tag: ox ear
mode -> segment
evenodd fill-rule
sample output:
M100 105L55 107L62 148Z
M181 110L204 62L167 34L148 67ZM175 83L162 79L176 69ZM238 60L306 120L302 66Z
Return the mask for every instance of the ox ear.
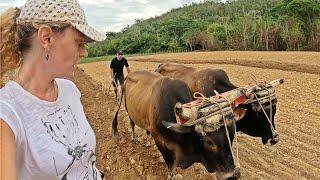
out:
M245 108L236 108L238 109L234 110L235 120L237 121L242 119L245 115L247 111L247 109Z
M164 121L162 121L162 124L168 129L174 132L179 133L192 133L194 130L194 125L190 126L182 125L180 125L176 123Z
M161 73L160 72L162 68L163 64L164 63L160 63L157 68L156 70L155 68L155 72Z

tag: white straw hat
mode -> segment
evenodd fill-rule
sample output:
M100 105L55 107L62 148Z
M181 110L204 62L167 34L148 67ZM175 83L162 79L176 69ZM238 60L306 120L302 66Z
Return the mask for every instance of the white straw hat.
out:
M24 6L21 7L21 12L18 18L18 23L20 24L28 22L58 22L70 24L75 28L85 35L89 41L101 41L105 40L106 36L89 26L86 20L85 14L83 10L79 4L76 0L27 0Z

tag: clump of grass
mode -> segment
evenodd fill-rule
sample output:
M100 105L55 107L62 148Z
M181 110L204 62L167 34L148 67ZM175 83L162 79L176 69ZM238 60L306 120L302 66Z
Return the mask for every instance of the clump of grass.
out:
M116 56L112 55L106 55L108 56L93 57L88 57L81 59L80 65L81 64L90 63L94 62L105 61L110 61Z

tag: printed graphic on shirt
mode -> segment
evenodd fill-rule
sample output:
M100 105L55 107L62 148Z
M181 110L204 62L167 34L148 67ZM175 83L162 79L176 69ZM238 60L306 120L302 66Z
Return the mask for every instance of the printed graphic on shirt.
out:
M52 157L53 164L54 164L57 176L60 174L64 174L62 180L72 179L87 180L92 179L97 180L97 177L99 174L94 167L96 162L95 151L94 147L90 149L87 142L91 139L88 137L88 132L91 130L89 126L87 129L82 129L82 127L77 120L69 104L65 107L62 107L57 109L53 112L47 115L47 120L41 120L48 133L51 138L56 142L60 144L65 148L67 156L73 157L72 158L67 167L57 167L57 159L54 157ZM70 176L69 172L72 172L72 177L68 177Z

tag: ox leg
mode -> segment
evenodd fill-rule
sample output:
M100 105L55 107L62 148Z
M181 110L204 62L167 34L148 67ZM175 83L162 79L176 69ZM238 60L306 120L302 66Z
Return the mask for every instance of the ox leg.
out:
M166 148L164 144L155 139L156 146L157 146L163 157L165 161L168 168L168 175L167 179L170 180L174 179L173 178L174 172L173 174L174 162L175 159L171 151Z
M112 122L112 133L113 137L116 142L117 143L118 143L120 138L119 137L118 126L117 128L118 124L118 120L117 115L118 117L118 111L120 110L118 110Z
M118 129L117 128L117 123L118 125L117 120L114 120L112 124L112 129L113 137L116 142L117 143L118 143L120 138L119 137Z
M135 124L130 118L130 123L132 131L132 142L135 143L137 142L135 132Z
M174 174L172 170L168 170L168 173L167 180L173 180Z
M118 90L116 86L114 89L114 92L117 100Z

